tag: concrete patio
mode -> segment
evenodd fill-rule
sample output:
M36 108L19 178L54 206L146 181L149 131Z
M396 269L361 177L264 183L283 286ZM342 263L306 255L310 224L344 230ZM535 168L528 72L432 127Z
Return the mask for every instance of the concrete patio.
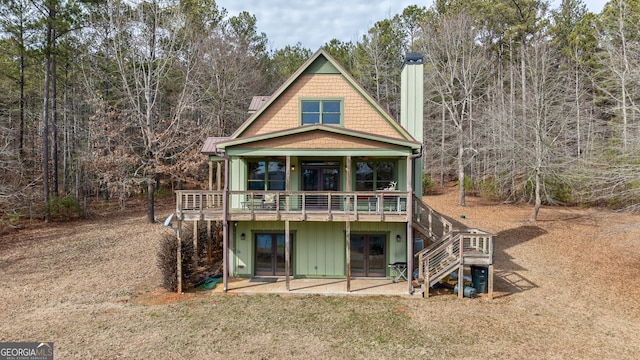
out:
M286 288L286 281L284 277L256 277L252 278L230 278L228 284L228 293L235 294L274 294L307 295L314 294L318 295L343 296L395 296L418 299L422 299L422 289L416 288L413 295L408 294L408 285L406 281L395 283L388 279L351 279L351 291L347 292L346 279L290 279L290 292ZM218 284L213 291L219 293L223 293L223 288L222 284Z

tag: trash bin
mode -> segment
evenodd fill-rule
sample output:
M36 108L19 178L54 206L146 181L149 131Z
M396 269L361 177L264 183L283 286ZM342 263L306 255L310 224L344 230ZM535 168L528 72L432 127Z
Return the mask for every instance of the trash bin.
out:
M472 284L475 289L476 289L477 293L487 293L488 275L488 268L481 266L471 266Z

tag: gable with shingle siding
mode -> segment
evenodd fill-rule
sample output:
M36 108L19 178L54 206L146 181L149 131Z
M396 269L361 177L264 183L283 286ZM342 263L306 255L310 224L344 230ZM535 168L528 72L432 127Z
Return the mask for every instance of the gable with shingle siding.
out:
M345 128L378 135L401 139L403 138L397 131L380 113L374 106L370 103L341 75L314 74L316 75L302 75L285 91L243 132L242 137L286 130L300 126L300 111L299 106L301 98L342 98L344 107L343 124Z

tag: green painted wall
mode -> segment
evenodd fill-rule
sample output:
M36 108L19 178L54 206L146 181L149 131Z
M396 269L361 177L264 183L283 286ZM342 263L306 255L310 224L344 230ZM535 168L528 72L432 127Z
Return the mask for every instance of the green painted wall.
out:
M380 223L360 222L351 223L351 233L383 233L387 234L387 248L386 250L388 263L401 262L406 261L406 223ZM401 240L399 243L396 239L397 234L401 235ZM387 268L387 276L389 276L389 272Z
M297 277L316 277L345 278L346 256L345 224L340 222L290 222L290 231L294 234L293 255L293 274ZM284 232L284 222L239 222L234 227L234 236L231 247L232 253L231 266L235 276L251 276L255 273L253 267L254 257L254 233L259 232ZM406 261L406 223L375 223L353 222L351 226L351 233L384 233L387 238L387 263ZM397 234L401 235L401 242L396 241ZM240 240L241 233L245 233L245 240ZM388 270L386 276L391 276Z
M247 176L247 171L246 160L239 158L230 158L230 167L229 190L234 191L239 191L246 190L247 182L246 180ZM241 201L246 201L244 195L236 194L232 194L229 199L230 204L230 208L241 208Z

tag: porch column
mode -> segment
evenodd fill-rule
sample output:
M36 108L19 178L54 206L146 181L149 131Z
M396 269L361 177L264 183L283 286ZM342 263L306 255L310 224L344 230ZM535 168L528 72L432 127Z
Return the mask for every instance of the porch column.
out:
M494 265L492 264L489 265L488 274L488 298L491 300L493 300L493 294L494 278L493 280L494 274Z
M346 284L347 292L350 292L351 286L350 287L351 273L351 264L350 241L350 222L347 218L346 225Z
M210 264L212 260L212 221L207 219L207 244L206 248L207 258L207 263ZM213 161L209 161L209 190L212 191L213 189ZM213 200L213 197L210 198Z
M290 222L289 220L285 220L285 264L286 290L290 292Z
M180 294L182 293L182 259L181 254L182 246L181 241L182 243L182 234L181 230L182 226L182 221L178 219L177 224L176 234L177 238L177 259L176 257L177 263L176 267L177 285L177 293Z
M228 241L229 236L228 223L228 209L227 205L228 199L228 179L229 159L225 157L225 167L224 186L222 202L223 210L223 219L222 223L223 229L223 271L223 291L227 293L228 287Z
M221 169L222 171L221 163L219 160L216 164L217 168L216 178L216 182L217 190L221 190L222 180L222 174Z
M351 267L350 240L350 222L349 217L347 217L346 224L346 275L346 282L347 292L350 292L351 287L350 284L351 276L350 271ZM351 156L346 156L346 169L345 173L346 179L345 183L346 191L349 192L351 191ZM346 209L347 215L350 208L350 197L348 194L346 201ZM354 203L354 208L356 205Z
M287 154L286 158L285 171L285 190L286 194L285 199L285 211L289 211L290 209L290 196L291 186L290 182L291 178L291 156ZM282 210L284 209L280 209L278 206L275 208ZM278 198L278 202L280 201Z
M413 274L413 262L414 258L413 253L413 230L412 226L413 212L413 191L412 187L413 169L413 162L411 156L407 156L407 161L406 165L407 171L407 202L407 227L406 231L407 251L408 293L412 295L414 291L412 282Z
M285 268L286 290L290 292L290 245L290 221L285 219ZM291 156L287 154L285 164L285 191L290 192L290 181L291 161ZM288 196L287 199L288 202ZM287 208L288 211L288 205Z
M193 225L193 245L194 249L193 256L192 260L193 260L194 271L197 271L198 265L198 240L199 242L198 233L198 220L194 220Z
M458 298L462 299L464 296L464 238L460 236L459 245L459 252L458 256L459 256L458 279Z
M291 191L290 187L291 167L291 159L290 155L286 155L285 168L285 191Z

